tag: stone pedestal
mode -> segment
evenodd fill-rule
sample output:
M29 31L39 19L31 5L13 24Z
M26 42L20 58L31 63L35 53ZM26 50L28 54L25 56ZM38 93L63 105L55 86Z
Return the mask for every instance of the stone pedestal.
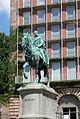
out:
M43 84L39 83L31 83L33 84L28 84L24 87L20 87L18 90L20 94L20 106L19 119L38 119L36 118L43 119L56 119L57 102L56 99L57 94L54 90L54 89L48 87Z

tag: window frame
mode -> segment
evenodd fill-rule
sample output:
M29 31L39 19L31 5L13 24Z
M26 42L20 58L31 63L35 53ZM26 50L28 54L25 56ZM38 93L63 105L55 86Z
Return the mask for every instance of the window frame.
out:
M45 10L43 8L42 10L38 10L37 9L37 23L44 23L45 21ZM44 10L44 14L43 21L39 21L39 17L38 13L41 11L42 11L42 14Z
M45 0L44 1L44 2L40 2L39 0L35 0L37 1L37 6L45 5L45 1ZM38 4L38 2L39 2L39 3ZM42 3L43 3L43 4L42 5Z
M71 118L71 114L73 114L71 110L71 109L75 109L75 113L76 119L77 119L77 116L76 111L77 111L76 107L64 107L62 111L63 117L63 119L67 119L65 118L64 117L64 112L66 116L66 114L67 114L69 118L70 119L71 119L70 116ZM68 112L65 113L64 110L65 109L69 110L68 111ZM73 112L74 112L74 111L73 110Z
M30 28L26 28L24 29L23 28L23 33L27 33L28 32L30 35L31 33L31 29ZM24 30L27 31L27 32L24 32Z
M67 76L67 80L76 80L76 61L67 61ZM70 67L70 64L68 65L70 62L75 64L74 71L74 76L73 78L73 73L71 73L69 69L71 68L68 68L69 65ZM72 70L73 72L73 68L72 66ZM70 73L69 74L69 72L70 72ZM69 77L69 75L70 75L70 76ZM71 77L71 78L70 79L70 77Z
M51 54L52 54L52 58L60 58L60 43L54 43L54 44L52 44L52 53ZM58 45L59 47L58 47L58 50L55 50L53 49L54 48L54 45ZM58 56L54 56L54 54L56 54L57 52ZM55 53L54 53L55 52Z
M69 2L74 2L74 0L64 0L68 3Z
M75 47L75 45L76 47L75 42L67 42L67 57L71 57L75 56ZM69 47L69 43L73 43L74 45L73 44L74 48L72 49L69 50L71 50L73 50L74 54L73 56L70 56L69 53L71 51L69 51L68 45Z
M45 39L45 27L38 27L37 30L39 35L44 39ZM43 28L44 29L44 33L43 34L39 34L39 28Z
M22 0L24 1L23 2L23 8L30 7L31 3L31 0L29 0L29 1L29 3L26 7L25 4L25 0ZM26 1L27 1L26 4L28 2L28 1L28 0L27 0Z
M23 12L23 25L28 25L29 24L31 23L31 20L30 15L31 15L29 11L27 12ZM24 19L24 14L27 13L25 14L29 13L29 23L28 23L25 24Z
M73 6L67 6L66 9L66 20L71 20L75 19L75 7ZM67 11L69 7L70 8L71 7L73 7L73 15L72 13L73 18L69 18L67 17L71 16L70 14L69 16Z
M75 36L75 24L74 23L70 23L66 25L66 38L74 38ZM73 31L71 30L72 31L67 30L69 29L69 25L73 25L74 29ZM68 32L73 32L74 34L74 35L70 37L69 35L70 33Z
M57 2L53 2L53 0L51 0L52 5L53 4L57 4L60 3L60 0L57 0Z
M60 81L60 69L61 71L60 66L61 68L60 64L61 66L60 62L54 62L52 64L52 80L55 81ZM56 67L58 63L59 63L59 69L55 71L58 71L58 73L55 73L54 70L54 65L53 67L54 63ZM57 79L56 76L59 76ZM54 74L55 74L55 75L54 76Z
M60 25L53 25L51 28L51 34L52 40L59 40L60 38ZM55 35L55 36L59 36L58 37L54 39L53 36L54 35L53 30L54 28L52 27L58 26L56 27L58 27L58 32L54 32L59 35Z
M52 8L51 11L51 21L57 21L55 20L59 21L60 19L60 8ZM57 14L55 18L53 15L53 11L56 10L58 11L58 16Z

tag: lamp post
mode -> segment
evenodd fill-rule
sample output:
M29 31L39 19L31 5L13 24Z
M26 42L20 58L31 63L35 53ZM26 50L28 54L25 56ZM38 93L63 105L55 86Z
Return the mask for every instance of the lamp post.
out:
M16 0L16 22L17 34L16 33L17 37L17 75L16 73L17 77L17 81L19 77L18 76L18 13L19 15L18 6L18 0Z

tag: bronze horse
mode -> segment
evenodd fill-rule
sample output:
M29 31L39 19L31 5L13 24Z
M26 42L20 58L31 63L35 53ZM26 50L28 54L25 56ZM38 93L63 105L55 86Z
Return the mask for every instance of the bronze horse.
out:
M49 79L48 66L47 64L43 63L43 60L40 56L39 48L35 48L33 45L33 41L31 37L30 38L29 34L27 34L25 39L22 45L23 50L25 46L25 57L26 61L24 62L28 62L30 66L35 68L35 73L36 75L35 82L38 82L39 84L41 77L41 73L40 73L42 69L44 72L44 77L47 77L47 84L49 87L49 82L50 84Z

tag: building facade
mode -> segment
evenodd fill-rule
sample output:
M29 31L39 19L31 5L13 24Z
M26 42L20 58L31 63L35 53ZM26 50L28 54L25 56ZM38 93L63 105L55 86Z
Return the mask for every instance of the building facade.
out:
M33 33L36 29L37 30L40 36L44 39L45 39L46 45L46 51L49 57L50 61L50 65L49 70L50 78L52 83L51 85L59 94L59 96L57 98L58 108L56 112L56 118L63 119L79 119L80 117L80 83L78 83L80 79L80 0L11 0L11 26L15 26L16 28L17 24L20 31L21 32L27 32L31 34L33 37ZM57 85L55 88L54 84L56 84L53 82L59 82L57 83L63 82L67 82L67 85L66 83L63 87L63 84ZM16 22L16 6L17 4L17 8L18 14L17 13L18 22ZM34 70L32 70L31 73L32 78L34 78ZM70 85L69 84L68 86L68 82L75 82ZM20 53L19 56L21 56ZM76 83L77 81L77 85Z

